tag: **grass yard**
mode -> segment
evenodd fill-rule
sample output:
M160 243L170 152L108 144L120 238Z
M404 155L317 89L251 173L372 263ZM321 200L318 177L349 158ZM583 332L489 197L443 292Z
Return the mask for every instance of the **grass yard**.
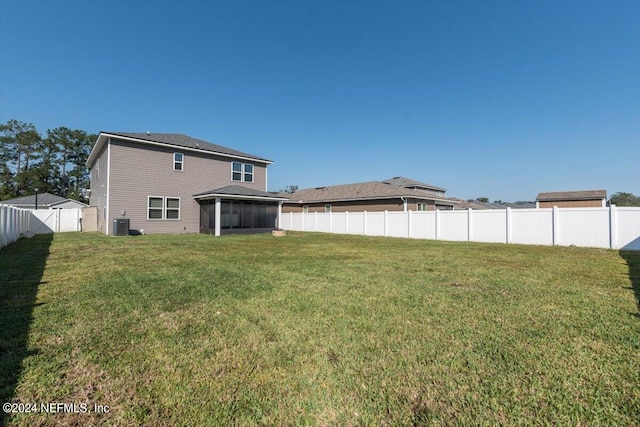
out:
M0 403L38 404L38 413L15 413L0 421L12 426L59 425L488 425L547 424L562 425L634 425L640 421L640 254L593 249L458 243L290 232L284 239L267 235L212 237L203 235L116 237L69 233L25 239L0 251ZM51 403L86 404L88 413L43 413L40 403ZM94 413L94 404L109 406L107 414Z

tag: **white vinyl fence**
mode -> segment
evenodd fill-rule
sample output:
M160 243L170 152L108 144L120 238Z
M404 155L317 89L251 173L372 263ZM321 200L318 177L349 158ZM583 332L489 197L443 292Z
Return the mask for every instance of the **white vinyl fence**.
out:
M43 234L59 232L81 231L80 220L82 217L82 209L46 209L36 210L22 209L0 204L0 248L4 247L16 241L23 235L28 232L35 234Z
M23 234L29 230L31 215L30 210L20 209L4 205L0 205L0 248L4 247L18 240L21 236Z
M576 246L631 250L640 250L640 207L611 207L601 208L570 208L479 210L465 210L418 212L414 211L400 212L284 213L278 227L288 230L308 231L439 240L546 245Z
M68 232L81 231L80 220L82 217L82 209L77 209L62 209L40 210L30 210L32 215L30 231L35 234L42 234L62 232Z

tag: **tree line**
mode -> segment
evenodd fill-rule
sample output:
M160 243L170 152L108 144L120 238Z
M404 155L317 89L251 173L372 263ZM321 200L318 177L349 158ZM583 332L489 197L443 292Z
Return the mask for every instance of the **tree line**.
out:
M0 201L33 194L46 192L64 197L82 201L87 201L85 190L89 188L89 172L85 164L97 135L78 129L71 129L62 126L54 129L48 129L43 136L33 124L12 119L0 126Z

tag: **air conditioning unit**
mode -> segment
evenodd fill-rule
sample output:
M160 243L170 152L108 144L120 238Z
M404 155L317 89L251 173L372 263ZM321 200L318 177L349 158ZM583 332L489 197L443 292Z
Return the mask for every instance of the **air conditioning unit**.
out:
M125 236L129 235L130 219L126 219L122 218L120 219L114 219L113 222L113 235L116 236Z

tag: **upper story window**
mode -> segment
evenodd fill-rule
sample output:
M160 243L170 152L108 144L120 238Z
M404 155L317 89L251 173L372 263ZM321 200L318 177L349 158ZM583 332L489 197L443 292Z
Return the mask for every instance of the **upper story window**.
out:
M244 181L247 182L253 182L253 172L254 168L252 164L244 164Z
M325 213L331 213L332 211L332 205L330 204L326 204L325 207Z
M245 182L254 182L254 164L247 164L239 162L232 162L232 181Z
M184 155L181 153L174 153L173 158L173 169L176 170L181 171L183 170L184 162Z
M425 203L417 203L417 210L420 211L427 211L427 204Z

